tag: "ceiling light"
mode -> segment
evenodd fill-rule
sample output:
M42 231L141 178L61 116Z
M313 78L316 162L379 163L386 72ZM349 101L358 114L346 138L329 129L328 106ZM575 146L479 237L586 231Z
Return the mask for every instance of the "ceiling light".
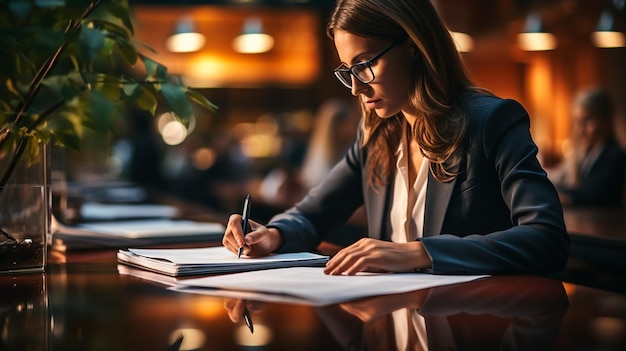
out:
M543 28L543 24L541 19L537 14L531 13L526 17L524 32L518 33L517 38L518 44L523 50L530 51L542 51L555 49L557 45L556 37L552 33L546 32Z
M595 46L601 48L609 48L624 47L626 44L626 39L625 34L617 29L617 23L616 25L613 9L605 9L601 14L596 29L592 34L592 41ZM613 3L615 9L622 10L624 7L624 0L614 0Z
M205 38L203 34L196 32L193 20L191 17L184 17L177 22L175 31L166 41L166 47L169 51L179 53L194 52L199 50L205 45Z
M263 33L261 19L254 17L246 20L244 26L243 33L235 38L233 42L233 47L236 52L248 54L269 52L274 47L274 39L270 34Z
M458 51L461 52L469 52L473 49L474 41L473 43L473 38L469 35L465 33L451 31L450 33L452 37Z

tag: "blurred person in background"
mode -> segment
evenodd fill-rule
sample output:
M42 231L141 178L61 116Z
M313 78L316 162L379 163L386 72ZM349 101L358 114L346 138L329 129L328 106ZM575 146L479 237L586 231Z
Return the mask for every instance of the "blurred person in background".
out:
M358 107L354 101L345 99L330 99L323 103L318 111L308 145L302 168L299 177L304 187L308 190L319 184L328 174L332 168L338 161L342 159L348 149L354 142L356 138L356 132L360 115Z
M128 135L116 142L113 149L114 154L121 162L121 172L120 177L128 180L146 188L149 192L161 190L164 184L163 178L160 171L162 165L164 154L164 144L157 133L154 126L154 119L150 113L144 110L136 108L129 111L128 116Z
M220 126L205 135L189 135L182 144L168 147L161 171L167 183L163 189L169 193L198 204L206 205L217 211L233 211L239 207L239 201L245 194L245 188L250 172L249 160L242 152L240 143L229 131L226 127Z
M549 174L559 193L563 205L582 206L622 206L624 201L624 190L626 166L626 155L614 136L613 117L613 104L608 92L598 88L592 88L578 93L573 102L572 115L572 127L571 150L565 157L562 163Z
M283 210L302 199L310 189L321 182L337 162L342 159L348 149L355 141L359 115L358 107L354 101L347 99L338 99L334 98L326 101L321 105L313 120L313 126L307 142L304 148L293 147L292 143L287 143L283 149L279 165L268 173L261 183L259 192L263 201Z

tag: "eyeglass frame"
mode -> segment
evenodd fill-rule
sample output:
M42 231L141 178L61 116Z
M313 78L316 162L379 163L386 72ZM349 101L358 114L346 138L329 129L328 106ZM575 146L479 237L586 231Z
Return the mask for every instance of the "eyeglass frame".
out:
M341 77L341 73L346 72L350 74L356 78L360 82L364 84L368 84L372 83L375 79L375 75L371 65L394 47L399 44L403 42L406 38L401 38L403 39L395 41L387 47L370 59L362 62L359 62L351 66L352 67L342 69L341 67L346 65L343 63L333 70L335 76L343 85L349 89L353 89L352 79L349 84ZM364 66L369 68L372 78L372 79L368 81L364 81L361 77L354 73L354 68L359 66Z

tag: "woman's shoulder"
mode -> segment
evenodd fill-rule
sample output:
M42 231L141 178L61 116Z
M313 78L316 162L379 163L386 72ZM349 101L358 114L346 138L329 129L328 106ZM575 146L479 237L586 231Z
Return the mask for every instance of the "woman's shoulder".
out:
M497 120L508 119L513 116L528 118L528 114L524 107L516 100L508 98L503 98L481 90L471 90L464 94L463 99L462 108L470 124L479 123L479 124L486 123L495 119Z
M509 98L504 98L493 94L487 91L480 89L473 90L470 90L463 94L462 105L468 112L483 112L484 115L494 110L503 108L524 110L524 107L516 100Z

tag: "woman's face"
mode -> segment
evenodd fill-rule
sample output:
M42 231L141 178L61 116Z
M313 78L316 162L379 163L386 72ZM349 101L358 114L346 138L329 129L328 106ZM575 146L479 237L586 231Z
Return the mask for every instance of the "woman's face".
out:
M589 148L597 142L603 139L602 130L599 120L594 116L590 115L582 106L575 106L572 113L573 131L572 129L573 135L584 148Z
M415 54L409 45L408 40L393 47L372 63L371 67L374 73L374 79L371 83L365 84L352 76L352 87L351 91L354 96L359 96L368 108L374 110L379 117L384 118L392 117L401 111L412 116L408 102L414 86ZM342 30L335 30L334 35L334 41L339 58L347 68L357 63L366 61L374 57L392 43L385 40L377 40L361 37Z

